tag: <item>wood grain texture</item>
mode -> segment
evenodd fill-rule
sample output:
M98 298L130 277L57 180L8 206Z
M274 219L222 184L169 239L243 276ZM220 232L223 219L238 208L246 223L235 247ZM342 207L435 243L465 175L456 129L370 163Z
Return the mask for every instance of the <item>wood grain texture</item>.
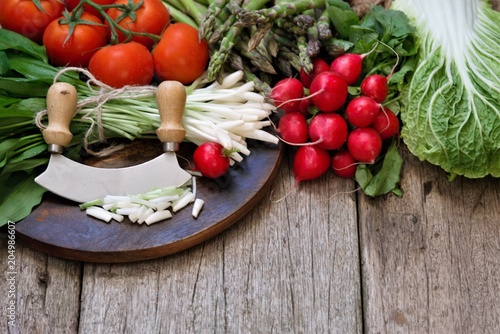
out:
M94 264L63 260L28 249L18 242L16 257L18 268L17 295L19 328L0 331L15 333L326 333L494 333L499 328L500 308L497 298L500 294L500 179L471 180L457 179L451 183L440 169L421 162L404 151L405 161L402 183L404 195L401 199L391 195L375 199L352 193L354 183L329 175L312 182L304 182L294 195L290 160L284 161L268 195L240 221L219 235L185 251L159 259L125 264ZM2 238L2 267L6 267L6 244ZM1 280L0 287L5 290L6 280ZM5 318L5 307L0 314Z
M365 324L367 333L495 333L500 327L500 309L497 299L500 293L500 179L487 178L479 180L458 178L450 183L441 169L419 161L405 152L405 163L402 185L404 196L401 200L392 196L372 200L360 196L359 207L359 218L361 247Z
M0 244L0 266L5 269L0 284L4 298L0 313L2 321L1 333L76 333L78 326L80 290L82 273L82 263L69 261L49 256L26 247L22 243L16 242L15 257L16 267L15 271L16 293L16 327L7 326L7 274L7 240L2 236Z
M316 182L302 185L299 191L276 203L272 200L291 192L294 182L286 162L273 186L273 197L264 200L241 221L221 235L189 250L162 259L125 265L109 265L87 264L84 269L80 331L85 332L128 333L140 332L155 333L264 333L309 333L316 332L361 333L361 302L355 202L350 195L328 199L334 192L352 190L353 182L324 177Z

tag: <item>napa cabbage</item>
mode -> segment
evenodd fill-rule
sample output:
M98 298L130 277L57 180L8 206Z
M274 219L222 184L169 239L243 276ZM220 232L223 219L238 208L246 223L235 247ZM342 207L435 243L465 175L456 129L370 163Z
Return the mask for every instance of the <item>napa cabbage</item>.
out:
M500 178L500 12L493 10L487 0L394 0L391 8L403 11L417 29L419 44L418 65L408 85L403 88L402 108L400 112L403 125L401 135L409 150L420 159L439 166L449 173L450 180L459 174L469 178L480 178L489 175Z

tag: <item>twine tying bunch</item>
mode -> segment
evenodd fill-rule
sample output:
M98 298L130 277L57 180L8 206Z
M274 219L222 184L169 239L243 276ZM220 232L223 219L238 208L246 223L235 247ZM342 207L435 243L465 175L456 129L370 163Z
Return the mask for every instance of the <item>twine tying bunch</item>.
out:
M90 125L84 136L83 146L87 153L97 156L107 156L123 148L123 145L117 145L106 148L98 152L91 150L88 143L96 125L100 143L106 142L106 138L102 119L103 105L109 101L119 99L136 98L140 98L152 96L156 95L156 87L152 86L127 86L120 88L114 88L102 82L93 76L88 70L77 67L67 67L59 71L54 78L54 83L56 83L61 75L69 71L74 71L82 73L89 79L85 83L93 95L80 100L78 100L76 109L73 117L79 113L82 109L90 107L89 111L80 118L89 121ZM47 114L47 108L38 112L35 117L35 124L42 130L46 129L47 125L43 124L42 120ZM95 112L95 121L92 116Z

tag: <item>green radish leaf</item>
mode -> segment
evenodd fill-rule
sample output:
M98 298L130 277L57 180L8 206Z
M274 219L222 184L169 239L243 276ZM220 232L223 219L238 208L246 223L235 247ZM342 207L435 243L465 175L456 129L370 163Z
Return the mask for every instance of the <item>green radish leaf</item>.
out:
M400 155L397 148L397 141L393 140L385 155L380 168L374 176L367 165L361 165L357 168L355 177L366 195L374 197L392 192L393 192L400 197L401 192L397 187L400 180L400 176L403 160Z
M397 44L400 44L401 41L414 34L416 30L412 25L408 24L408 17L401 11L384 9L382 6L373 6L369 12L363 17L361 24L364 27L368 28L377 32L381 41L388 43L391 47ZM412 54L416 54L415 44L408 43L403 46L408 48L409 52ZM400 51L404 51L403 47Z
M346 1L338 0L328 0L326 8L328 16L331 22L342 39L347 39L349 35L350 27L359 23L359 19L357 15L352 8Z
M373 178L373 174L372 173L366 164L362 164L357 167L355 175L356 182L358 183L363 190L366 188Z

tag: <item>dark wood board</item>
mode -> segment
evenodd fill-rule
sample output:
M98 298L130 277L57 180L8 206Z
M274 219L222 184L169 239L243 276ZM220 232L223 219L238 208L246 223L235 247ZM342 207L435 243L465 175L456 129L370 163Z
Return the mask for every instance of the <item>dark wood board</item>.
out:
M22 242L35 249L48 254L68 259L87 262L114 263L133 262L161 257L184 250L200 243L218 234L236 222L258 203L268 191L272 182L276 175L283 155L283 146L249 141L252 153L240 163L232 167L225 177L216 180L203 178L197 178L197 196L206 202L197 220L193 218L191 212L192 204L174 214L172 218L149 226L134 224L127 219L120 223L113 221L106 223L88 216L73 202L49 193L28 217L16 224L16 232ZM95 160L89 159L84 163L96 166L121 167L142 162L161 152L160 146L154 146L154 150L123 150L123 153L112 158ZM183 144L179 156L190 157L195 146L191 144Z

